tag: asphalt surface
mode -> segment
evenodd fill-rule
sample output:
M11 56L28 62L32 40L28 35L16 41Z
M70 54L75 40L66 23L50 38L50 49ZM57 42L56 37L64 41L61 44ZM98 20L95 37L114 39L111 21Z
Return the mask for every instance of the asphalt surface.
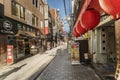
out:
M44 69L42 73L41 73L37 76L36 80L101 80L97 74L95 73L93 69L88 66L80 65L82 64L78 65L71 65L71 60L70 55L67 51L67 49L61 50L60 49L57 51L57 55L53 61Z

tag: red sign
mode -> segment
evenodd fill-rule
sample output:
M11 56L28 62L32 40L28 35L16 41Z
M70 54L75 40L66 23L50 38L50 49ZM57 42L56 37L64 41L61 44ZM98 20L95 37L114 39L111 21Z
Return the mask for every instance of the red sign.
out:
M45 29L45 34L48 34L49 32L49 31L48 27L45 27L44 31Z
M13 64L13 45L8 45L7 48L7 64Z

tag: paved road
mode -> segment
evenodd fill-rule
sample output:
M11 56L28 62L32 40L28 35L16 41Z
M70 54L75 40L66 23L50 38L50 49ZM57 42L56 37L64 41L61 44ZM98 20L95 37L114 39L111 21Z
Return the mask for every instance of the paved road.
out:
M97 76L99 75L95 74L94 70L87 66L79 65L80 66L76 65L78 66L72 66L70 62L70 56L66 49L62 51L60 50L59 49L56 57L44 71L38 76L36 80L102 80Z

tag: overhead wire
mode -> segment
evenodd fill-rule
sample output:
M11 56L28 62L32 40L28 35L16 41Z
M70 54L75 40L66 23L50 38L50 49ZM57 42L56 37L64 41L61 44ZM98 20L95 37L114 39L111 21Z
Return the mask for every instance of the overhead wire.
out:
M63 0L64 6L65 14L67 17L66 5L66 4L65 0Z

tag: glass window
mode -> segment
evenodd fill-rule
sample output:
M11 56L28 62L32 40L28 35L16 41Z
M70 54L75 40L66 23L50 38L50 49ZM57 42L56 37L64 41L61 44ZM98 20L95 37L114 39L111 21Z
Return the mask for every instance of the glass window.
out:
M43 8L41 4L40 6L40 11L42 15L43 13Z
M17 24L18 29L21 30L22 28L21 24Z
M12 2L12 14L15 15L16 15L16 4L13 0Z
M27 31L30 31L30 29L31 28L27 27Z
M16 2L12 1L12 14L16 16L20 17L20 4L19 6Z
M23 25L23 29L25 32L26 28L26 27L27 26Z
M41 28L43 28L43 21L41 21Z
M36 18L36 26L38 26L38 18L36 16L35 20Z
M20 5L16 4L16 16L20 17Z
M20 18L26 19L25 18L25 8L21 6L20 9Z
M19 16L17 17L25 19L25 8L20 5L14 1L12 1L12 15Z
M38 18L34 15L32 15L32 25L38 26Z
M38 5L38 0L33 0L33 4L37 9Z
M25 9L25 19L27 22L27 24L32 25L32 14L29 10Z
M35 17L36 16L32 15L32 25L35 25Z

